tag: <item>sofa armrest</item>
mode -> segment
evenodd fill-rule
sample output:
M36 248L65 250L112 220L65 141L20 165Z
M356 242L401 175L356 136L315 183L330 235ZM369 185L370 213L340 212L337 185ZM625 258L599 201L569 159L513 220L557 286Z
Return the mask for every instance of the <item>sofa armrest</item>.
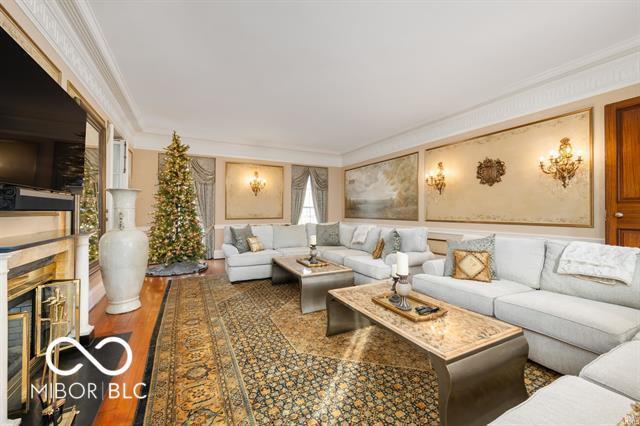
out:
M223 243L222 248L224 255L225 258L228 258L239 254L239 253L238 249L234 246L230 244L224 244Z
M444 275L445 258L436 258L438 259L433 259L425 261L422 266L424 273L431 275L442 276Z

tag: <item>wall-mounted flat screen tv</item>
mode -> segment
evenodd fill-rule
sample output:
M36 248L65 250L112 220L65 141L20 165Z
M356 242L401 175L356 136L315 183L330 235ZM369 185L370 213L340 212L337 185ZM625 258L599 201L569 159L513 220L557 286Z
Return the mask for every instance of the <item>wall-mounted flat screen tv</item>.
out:
M6 184L62 192L76 192L83 184L86 121L86 113L75 100L68 95L56 81L49 76L13 39L7 32L0 28L0 185Z

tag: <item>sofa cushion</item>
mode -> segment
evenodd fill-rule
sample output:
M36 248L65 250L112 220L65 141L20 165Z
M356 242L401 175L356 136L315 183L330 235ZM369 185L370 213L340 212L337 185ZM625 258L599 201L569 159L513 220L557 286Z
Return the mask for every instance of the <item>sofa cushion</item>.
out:
M492 426L575 425L616 425L631 409L632 400L582 379L574 376L563 376L547 386L539 390L526 401L504 413L490 424Z
M344 266L351 268L355 272L362 274L375 279L385 279L390 277L391 271L391 266L387 265L380 259L374 259L369 254L362 256L344 257Z
M434 254L429 251L424 252L406 252L408 257L409 267L420 266L425 262L436 257ZM397 257L396 253L393 253L384 258L384 260L388 265L392 265L397 263Z
M496 267L500 278L521 283L536 289L540 289L540 278L545 259L545 243L544 239L526 238L496 237L495 255Z
M380 228L375 226L370 229L365 240L364 244L351 243L349 248L356 250L362 250L368 253L372 253L378 240L380 236Z
M464 240L460 241L456 240L449 240L448 242L445 266L444 275L451 276L454 270L454 259L453 250L479 251L485 251L489 252L491 257L490 266L493 279L498 279L498 274L495 259L495 235L490 235L490 236L482 238L470 240Z
M280 248L276 250L283 256L303 256L308 257L310 254L310 248L305 246L301 247L292 247Z
M329 261L343 265L345 257L360 256L365 256L370 254L364 251L344 248L345 249L330 250L326 250L323 252L321 257Z
M339 222L339 229L340 245L350 248L352 238L356 227L356 225L346 224L348 223Z
M325 246L340 246L339 229L339 223L328 223L326 224L316 224L316 230L317 244Z
M317 224L313 223L306 223L305 226L305 228L307 236L307 241L311 241L310 240L311 235L317 235Z
M381 230L380 238L382 238L384 242L383 250L381 255L383 260L390 256L388 255L394 254L400 251L401 245L401 238L399 233L396 229L392 229L388 230L384 229L385 230Z
M238 250L240 254L251 250L249 245L248 238L253 237L252 231L250 225L245 226L241 228L231 227L232 243Z
M269 249L256 252L247 252L228 257L226 261L228 266L233 267L247 266L262 265L267 265L272 263L272 258L275 256L280 256L280 253L274 250Z
M245 224L240 224L236 225L225 225L224 228L223 232L224 238L224 243L227 244L233 244L233 237L231 233L231 228L243 228L247 225Z
M546 241L546 255L541 277L541 289L598 301L610 303L640 309L640 256L636 264L636 271L632 285L628 286L623 284L608 285L595 282L574 277L570 275L564 275L556 273L560 257L568 242L552 241Z
M273 225L252 225L251 227L253 235L259 238L263 245L265 249L273 249Z
M446 276L440 276L424 274L418 274L413 277L413 289L419 292L443 301L485 315L494 316L494 302L499 297L512 294L528 292L534 291L525 285L507 280L495 280L490 283L484 283L468 280L461 280Z
M414 228L397 228L397 232L399 233L401 241L401 246L400 251L405 252L421 252L428 251L427 238L428 235L427 228L421 227Z
M305 225L273 225L273 245L274 249L293 247L300 247L308 245Z
M640 330L640 310L546 291L540 290L530 292L510 295L499 298L495 302L495 316L502 320L559 340L597 354L601 354L630 339Z
M580 377L636 400L640 401L640 341L634 340L623 344L602 355L583 368L580 373Z

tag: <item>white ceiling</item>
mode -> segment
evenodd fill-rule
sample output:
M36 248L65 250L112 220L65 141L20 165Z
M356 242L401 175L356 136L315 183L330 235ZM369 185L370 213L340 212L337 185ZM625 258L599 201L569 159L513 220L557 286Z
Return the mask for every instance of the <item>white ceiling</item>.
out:
M482 2L478 3L388 2L123 2L90 0L90 6L111 53L143 132L166 134L174 128L187 137L268 148L281 147L307 151L344 154L415 127L464 111L526 86L542 74L640 36L640 2L552 2L528 3Z

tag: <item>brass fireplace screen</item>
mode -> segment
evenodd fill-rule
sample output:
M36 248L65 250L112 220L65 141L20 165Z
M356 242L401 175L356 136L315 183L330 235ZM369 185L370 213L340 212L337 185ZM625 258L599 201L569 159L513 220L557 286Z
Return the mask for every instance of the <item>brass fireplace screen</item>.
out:
M52 280L53 270L49 264L19 275L9 279L9 333L8 348L9 354L8 373L8 407L10 413L25 412L29 405L29 386L32 369L39 364L39 358L45 354L52 336L65 336L79 339L79 280ZM66 349L69 345L60 347Z

